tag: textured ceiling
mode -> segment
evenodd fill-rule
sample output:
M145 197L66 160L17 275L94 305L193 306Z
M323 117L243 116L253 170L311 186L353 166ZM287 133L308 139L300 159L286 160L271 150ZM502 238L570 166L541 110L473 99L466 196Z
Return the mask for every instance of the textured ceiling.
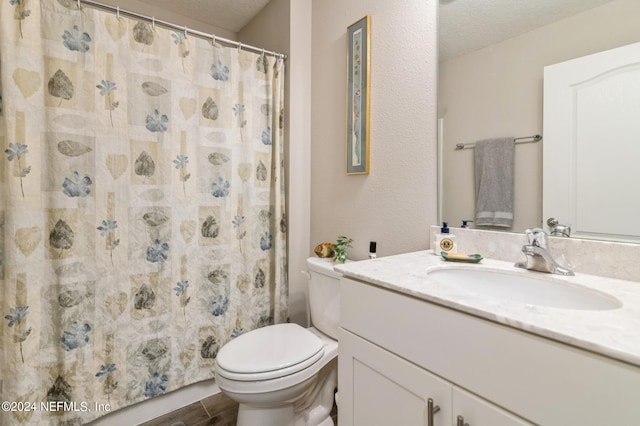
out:
M439 19L439 49L440 61L444 61L522 34L537 28L615 0L440 0Z
M440 62L490 45L524 33L539 27L615 0L440 0L439 17L439 40ZM270 0L140 0L141 2L235 33L241 30L255 15L259 13Z
M268 4L270 0L141 0L141 2L176 13L189 18L235 33L239 31L257 14Z

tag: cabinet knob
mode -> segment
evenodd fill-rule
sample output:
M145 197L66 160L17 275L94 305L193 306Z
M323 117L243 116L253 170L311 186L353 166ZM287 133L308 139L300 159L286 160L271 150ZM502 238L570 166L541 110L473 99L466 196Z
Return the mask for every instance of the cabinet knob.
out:
M440 411L440 407L437 405L434 406L434 402L432 398L427 399L427 426L434 426L433 419L433 415L438 412Z
M459 426L470 426L469 424L464 421L464 417L460 415L457 416L457 421L456 425Z

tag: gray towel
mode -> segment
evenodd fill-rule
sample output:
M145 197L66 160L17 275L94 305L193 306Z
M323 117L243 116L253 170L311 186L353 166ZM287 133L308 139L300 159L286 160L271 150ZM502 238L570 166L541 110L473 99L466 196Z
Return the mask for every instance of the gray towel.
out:
M513 222L514 172L515 141L513 137L481 140L475 143L474 156L475 172L476 206L476 226L488 226L510 228Z

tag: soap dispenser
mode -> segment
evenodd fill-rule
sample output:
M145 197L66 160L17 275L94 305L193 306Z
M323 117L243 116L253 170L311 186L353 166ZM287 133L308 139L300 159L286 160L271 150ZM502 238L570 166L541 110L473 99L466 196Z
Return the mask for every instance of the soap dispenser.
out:
M440 256L442 252L451 253L455 253L456 251L455 235L450 234L447 222L443 222L440 233L435 233L432 247L434 255Z
M369 257L370 259L374 259L377 257L376 253L376 249L377 245L375 241L371 241L370 243L369 252Z

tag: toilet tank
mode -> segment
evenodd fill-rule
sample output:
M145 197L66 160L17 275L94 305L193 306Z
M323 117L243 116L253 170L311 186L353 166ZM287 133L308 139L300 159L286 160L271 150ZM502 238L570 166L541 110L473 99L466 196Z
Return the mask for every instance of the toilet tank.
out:
M334 262L330 259L312 257L307 259L307 266L309 274L309 283L308 287L309 299L309 305L311 320L311 325L325 334L337 340L340 317L340 282L341 274L333 270Z

